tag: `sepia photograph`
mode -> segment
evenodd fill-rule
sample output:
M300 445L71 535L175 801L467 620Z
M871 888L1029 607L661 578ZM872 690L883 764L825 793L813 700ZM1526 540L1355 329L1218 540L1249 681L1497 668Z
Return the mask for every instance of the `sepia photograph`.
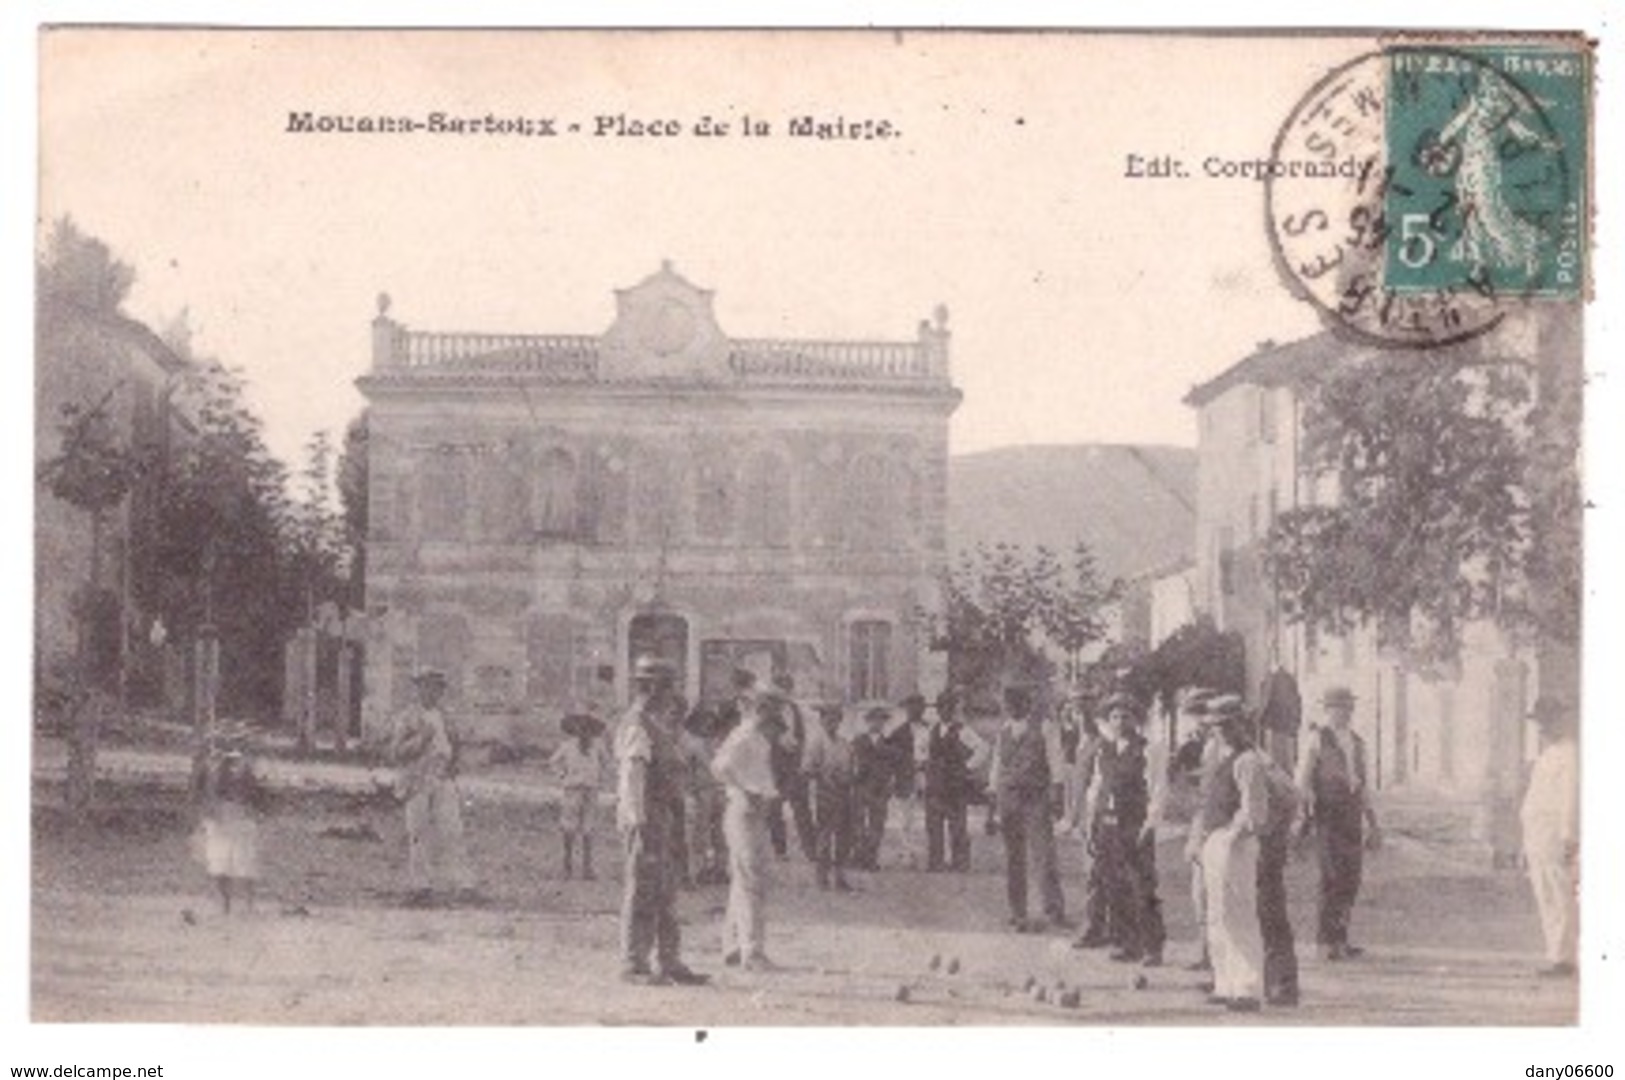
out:
M517 1028L677 1029L691 1046L718 1028L1555 1028L1592 1024L1614 925L1582 918L1581 865L1610 856L1581 824L1581 735L1597 723L1584 520L1598 461L1586 451L1599 204L1595 28L1360 30L246 28L55 23L34 26L38 84L27 541L24 762L22 1022L35 1029Z

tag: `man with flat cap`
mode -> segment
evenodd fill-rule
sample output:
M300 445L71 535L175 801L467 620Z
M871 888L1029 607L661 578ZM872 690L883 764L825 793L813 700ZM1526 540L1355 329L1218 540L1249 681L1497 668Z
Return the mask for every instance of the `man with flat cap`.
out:
M694 985L707 980L686 967L679 958L680 937L675 907L680 882L683 817L683 765L676 737L684 706L675 686L676 670L669 662L644 656L633 666L634 698L615 735L618 787L617 822L623 838L625 865L622 917L622 979L645 985Z
M872 871L878 870L890 799L897 771L893 746L886 737L885 729L890 717L890 710L876 705L865 712L865 730L852 740L852 778L855 819L853 826L853 866Z
M1327 688L1321 700L1326 722L1315 727L1302 744L1296 776L1301 802L1299 833L1311 829L1315 832L1320 876L1319 914L1317 940L1322 957L1335 962L1360 956L1363 950L1349 943L1349 920L1361 886L1364 848L1375 845L1379 834L1368 792L1367 754L1364 741L1351 727L1356 698L1346 686Z
M394 716L388 748L389 760L398 768L397 791L403 800L408 849L409 902L420 907L433 902L438 890L448 890L455 896L465 896L473 892L474 881L466 850L457 776L457 746L442 705L447 687L447 676L439 670L425 668L412 677L417 700Z
M1539 974L1561 978L1572 977L1576 972L1578 912L1576 891L1579 848L1578 756L1573 709L1565 702L1550 695L1537 699L1531 715L1539 730L1541 749L1533 767L1520 815L1528 872L1540 914L1546 949L1546 965Z
M1028 879L1038 882L1046 915L1058 929L1069 926L1057 868L1051 809L1052 776L1046 740L1031 685L1011 684L1004 689L1005 716L994 739L989 786L996 803L1006 854L1006 882L1011 926L1019 932L1038 932L1045 924L1028 918Z

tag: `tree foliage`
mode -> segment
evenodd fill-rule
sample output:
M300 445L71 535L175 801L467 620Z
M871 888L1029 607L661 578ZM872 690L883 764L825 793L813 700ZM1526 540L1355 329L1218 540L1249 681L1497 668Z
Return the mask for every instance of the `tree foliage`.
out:
M119 311L135 281L135 270L114 256L106 243L81 231L71 217L62 217L55 221L36 264L36 279L41 300L66 300L91 310L108 313Z
M1459 652L1464 625L1486 617L1510 626L1524 610L1524 580L1531 547L1531 514L1524 484L1530 439L1531 379L1521 367L1486 363L1466 351L1427 356L1382 354L1332 370L1307 388L1301 465L1311 483L1330 483L1334 498L1280 514L1265 541L1265 557L1287 618L1339 635L1363 623L1376 626L1380 645L1401 651L1420 664L1451 661Z
M339 498L344 540L348 553L348 606L361 609L364 599L365 561L365 544L368 527L369 499L369 417L365 409L347 425L337 467L336 482Z
M948 653L950 682L979 703L996 701L999 684L1006 679L1047 678L1054 666L1043 647L1050 643L1071 658L1106 635L1104 607L1117 596L1118 584L1102 582L1092 553L1084 543L1077 546L1069 565L1064 565L1054 552L1042 546L1033 550L1011 543L983 544L960 554L941 580L942 610L926 614L931 648Z

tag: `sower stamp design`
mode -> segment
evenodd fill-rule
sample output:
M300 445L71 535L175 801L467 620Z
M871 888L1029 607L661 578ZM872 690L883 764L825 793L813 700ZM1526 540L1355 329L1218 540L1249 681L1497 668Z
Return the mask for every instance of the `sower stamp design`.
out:
M1267 187L1267 217L1278 265L1297 294L1311 301L1343 335L1383 346L1432 347L1475 336L1497 325L1513 304L1532 297L1578 297L1583 287L1585 100L1587 68L1583 52L1545 47L1484 46L1466 50L1400 46L1360 57L1330 72L1299 103L1276 138Z

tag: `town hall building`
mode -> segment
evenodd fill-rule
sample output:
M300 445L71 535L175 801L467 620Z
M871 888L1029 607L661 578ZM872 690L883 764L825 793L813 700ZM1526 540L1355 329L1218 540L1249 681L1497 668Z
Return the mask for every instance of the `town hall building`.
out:
M544 722L576 707L613 708L627 699L631 662L647 654L671 660L690 701L723 697L735 667L795 675L799 693L834 695L849 703L894 702L919 686L924 645L917 627L945 555L948 420L962 397L949 378L947 312L921 322L912 341L814 341L729 338L716 321L711 295L666 266L616 297L616 317L602 335L453 333L412 331L392 316L384 296L373 324L373 366L357 383L368 400L369 518L366 552L366 717L373 724L409 699L410 677L425 666L444 670L466 712Z

